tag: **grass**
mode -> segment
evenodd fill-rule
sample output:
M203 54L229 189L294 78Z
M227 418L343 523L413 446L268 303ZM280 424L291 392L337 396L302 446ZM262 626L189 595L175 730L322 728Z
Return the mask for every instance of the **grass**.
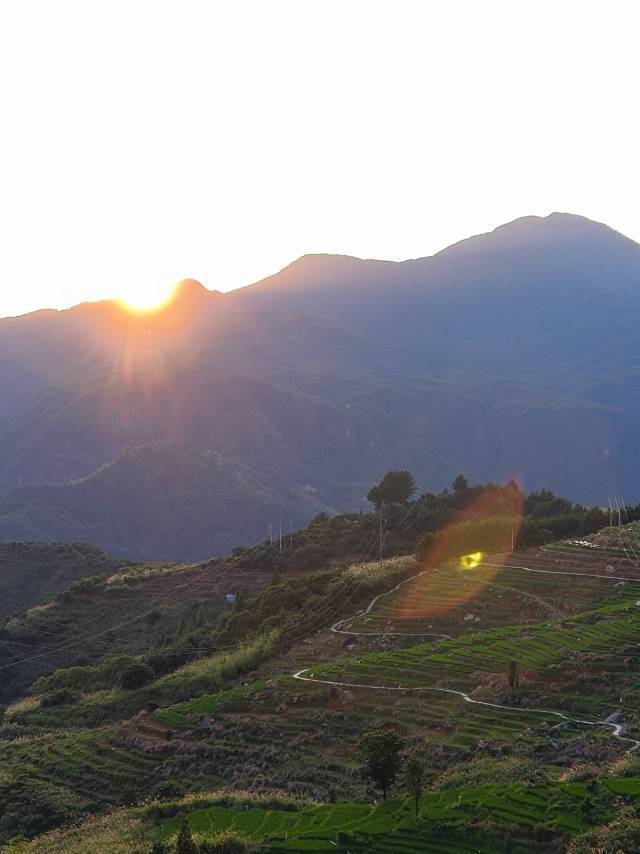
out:
M640 777L603 779L595 792L582 783L508 784L477 785L424 794L420 800L419 819L415 821L413 799L397 798L374 804L347 802L306 806L289 802L286 809L278 807L277 798L267 803L246 796L204 795L196 800L117 811L107 818L92 819L74 829L47 834L25 847L26 851L72 852L145 851L153 838L165 842L174 838L184 816L194 834L205 841L228 829L274 851L294 851L421 852L530 852L544 850L551 841L578 839L594 831L584 817L586 802L594 802L600 823L613 822L620 810L636 809L640 800Z
M516 698L524 705L556 709L595 721L622 709L627 727L639 724L632 711L640 697L637 640L640 628L640 581L617 588L605 579L544 576L482 566L471 576L450 568L408 582L350 621L354 631L364 627L379 635L388 626L410 625L421 633L448 618L453 639L410 646L373 637L366 649L341 658L339 649L351 639L313 633L290 657L270 662L268 670L281 672L242 684L236 678L272 658L278 647L277 628L232 651L194 661L134 693L112 688L86 694L67 706L40 708L32 700L10 708L0 758L7 779L45 784L81 797L71 818L155 796L172 796L224 785L262 794L274 785L292 796L325 801L331 788L345 801L292 811L277 804L195 803L188 810L195 831L206 836L228 828L282 850L402 851L543 851L549 834L587 834L580 812L586 789L577 776L558 779L582 743L604 757L621 782L607 790L607 798L636 800L638 766L617 759L625 748L603 728L569 724L557 733L549 728L561 721L549 713L471 705L452 694L427 691L374 690L374 684L395 688L452 688L492 702L506 702L508 663L518 661L522 683ZM422 803L424 826L410 822L410 804L403 799L373 810L364 803L368 792L358 773L354 747L364 728L387 725L401 730L424 761L431 790ZM350 601L350 610L419 570L412 558L350 567L342 572L346 591L358 590L359 599ZM315 679L358 684L345 690L291 679L298 656L329 640L332 660L310 666ZM147 812L139 818L148 842L151 824L165 838L175 831L180 809L155 822ZM573 566L576 559L544 554L539 565ZM184 698L151 714L137 714L150 699L163 704ZM514 602L523 618L519 626L512 626ZM588 555L595 572L604 559ZM123 834L143 832L137 824Z

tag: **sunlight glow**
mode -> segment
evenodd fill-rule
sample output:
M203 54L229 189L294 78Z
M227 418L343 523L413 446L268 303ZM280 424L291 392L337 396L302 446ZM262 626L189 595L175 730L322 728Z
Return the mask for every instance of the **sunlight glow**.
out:
M4 0L0 5L0 74L12 84L2 88L2 119L11 132L2 135L0 229L3 236L0 316L126 295L128 304L138 282L168 282L188 274L222 292L257 281L310 251L400 260L420 257L524 215L568 211L604 222L638 240L640 236L637 116L629 107L637 98L637 36L640 26L638 3L573 0L516 3L503 0L391 3L387 0L242 2L105 2Z
M480 551L464 555L459 558L459 564L461 569L473 569L480 565L485 557L484 552Z
M176 282L168 290L150 286L143 286L134 289L124 297L121 297L118 301L119 305L127 311L134 313L146 313L159 311L171 302L175 295L178 286Z
M476 599L500 572L516 542L523 513L523 495L514 480L479 492L471 488L452 520L441 531L425 533L418 546L418 556L423 572L412 581L402 587L406 598L393 618L397 621L430 618L439 614L450 613ZM448 565L449 571L439 572Z

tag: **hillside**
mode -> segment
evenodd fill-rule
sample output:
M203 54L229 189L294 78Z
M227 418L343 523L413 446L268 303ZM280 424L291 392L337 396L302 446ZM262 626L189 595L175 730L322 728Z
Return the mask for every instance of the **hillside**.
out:
M458 486L386 508L382 542L386 559L371 562L379 547L379 514L321 515L282 544L265 542L201 564L138 564L76 582L45 604L5 619L0 631L0 658L4 711L0 727L0 842L20 834L28 838L6 845L7 854L28 850L150 853L153 843L170 853L183 815L205 842L227 827L270 850L414 851L428 844L435 850L567 851L582 834L615 832L615 815L640 797L633 751L640 742L640 723L636 717L637 605L640 595L636 523L600 530L607 515L577 506L546 491L522 496L515 485ZM387 806L371 809L376 790L359 775L358 739L365 730L393 727L424 765L426 783L416 823L400 778ZM492 545L501 555L478 554L470 564L454 555ZM516 530L520 552L503 553ZM543 548L530 546L558 536L565 538ZM516 686L509 683L512 661L516 667Z
M250 542L264 537L270 518L294 520L297 526L309 513L330 509L310 496L280 496L239 467L226 463L218 453L196 449L184 443L152 442L142 446L132 447L85 478L67 483L22 487L0 501L0 530L4 538L49 540L56 536L71 540L92 541L111 555L141 559L152 556L162 560L196 560L230 551L234 545L233 530L243 530Z
M328 256L310 256L300 259L277 275L233 295L236 300L262 305L296 308L324 320L337 319L352 332L416 347L427 345L466 367L473 375L515 378L591 400L600 400L596 388L586 388L595 375L619 379L608 401L633 408L632 397L621 392L636 376L632 328L639 311L640 250L637 244L605 225L574 215L555 213L547 217L523 217L485 234L464 240L431 257L394 263Z
M66 543L14 542L0 543L0 620L10 614L47 601L81 577L109 574L117 569L121 563L109 557L94 546L81 542Z
M634 753L640 734L636 712L637 615L640 575L631 553L638 529L627 526L605 530L587 540L559 542L548 551L527 551L482 563L470 573L451 563L425 571L410 558L350 566L336 572L301 578L297 590L278 579L223 618L238 631L250 615L261 633L250 643L213 654L132 691L110 686L108 668L72 668L35 683L29 698L8 708L0 744L3 796L11 807L0 822L0 832L37 834L51 826L73 822L88 810L104 815L9 847L7 851L151 851L152 843L171 853L183 816L203 843L229 828L248 843L276 851L421 851L588 852L615 842L632 851L640 832L632 816L640 799L639 766ZM389 802L371 805L376 793L358 774L357 740L365 729L380 726L396 729L426 768L426 785L416 821L400 780ZM285 646L273 638L273 619L291 637ZM511 660L518 664L518 686L510 689L507 677ZM16 823L16 797L34 811ZM163 801L121 808L153 793ZM284 622L273 608L288 597Z
M337 512L362 505L367 490L388 468L406 468L415 471L423 489L438 491L460 470L474 480L519 478L527 489L550 487L584 503L604 503L610 494L623 494L628 502L640 499L637 323L640 316L640 246L603 225L564 213L543 218L526 217L455 245L431 257L399 263L361 260L342 256L306 256L265 281L225 295L189 280L181 284L174 302L155 314L127 314L119 304L106 302L0 320L0 393L7 404L0 415L0 539L20 538L73 540L90 538L115 554L144 559L197 559L252 540L270 526L302 524L319 512ZM188 472L188 495L144 469L151 454L165 472ZM218 498L223 482L243 497L241 513ZM180 508L203 519L187 531ZM136 513L123 518L122 496L131 496Z

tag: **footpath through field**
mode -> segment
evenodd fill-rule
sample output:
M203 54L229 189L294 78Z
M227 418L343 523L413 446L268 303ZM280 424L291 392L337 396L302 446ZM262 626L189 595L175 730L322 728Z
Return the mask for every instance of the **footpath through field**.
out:
M319 668L306 667L292 674L293 678L305 682L313 682L346 689L359 689L396 692L433 692L457 696L466 703L510 712L525 713L557 718L561 721L582 726L608 729L614 738L629 744L629 751L640 748L640 740L623 735L623 727L620 723L607 720L589 720L571 716L555 709L517 706L477 699L471 696L467 691L430 685L376 684L320 677L314 674ZM424 571L402 581L390 590L374 597L364 611L336 622L331 628L331 632L356 636L376 635L405 637L409 635L438 639L438 651L444 654L437 656L439 665L446 667L445 654L448 641L454 641L449 635L421 631L405 632L396 632L389 620L380 631L368 630L359 631L352 628L355 622L361 623L371 617L383 599L393 596L410 583L422 578L433 570ZM516 573L523 573L595 579L602 580L616 584L633 582L640 583L640 578L609 573L603 574L572 570L549 569L508 563L496 563L488 561L480 565ZM543 600L539 604L552 608L556 617L562 618L563 613ZM634 598L640 595L633 584L632 594ZM572 581L572 586L587 582ZM399 676L402 670L396 669L394 675ZM633 604L640 605L640 599ZM363 654L362 659L368 658Z

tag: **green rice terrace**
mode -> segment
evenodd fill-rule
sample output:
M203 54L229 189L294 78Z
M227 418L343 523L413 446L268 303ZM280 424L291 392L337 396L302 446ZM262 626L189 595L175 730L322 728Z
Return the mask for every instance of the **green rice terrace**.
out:
M168 568L129 566L75 586L48 604L14 616L4 625L13 657L19 640L35 637L37 626L60 627L62 641L33 670L30 685L14 684L0 725L0 840L6 852L331 851L354 852L610 852L640 850L640 572L639 526L631 523L512 552L475 553L433 564L411 556L338 564L304 575L298 570L249 568L240 597L224 598L238 577L235 565ZM366 770L365 734L397 735L399 752L387 799L376 774ZM124 623L139 608L134 628L102 645L84 622L70 630L67 613L96 608L98 636L114 617ZM81 646L86 633L91 653L82 661L66 655L64 645ZM418 790L408 775L411 764L420 769ZM139 651L151 640L154 658Z

